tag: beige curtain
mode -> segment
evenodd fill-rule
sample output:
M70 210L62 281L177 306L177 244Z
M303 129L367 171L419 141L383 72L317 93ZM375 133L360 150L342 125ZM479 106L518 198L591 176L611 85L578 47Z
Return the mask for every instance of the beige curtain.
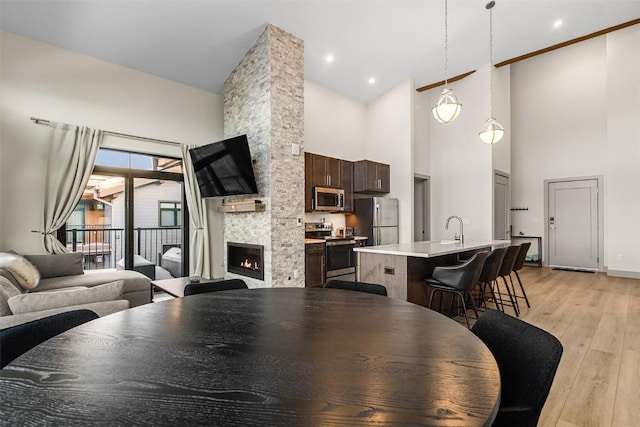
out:
M211 278L211 262L209 246L209 236L207 220L207 214L205 206L205 201L201 198L191 159L188 150L196 146L191 145L182 145L183 169L184 180L186 199L189 212L191 236L190 240L189 257L189 271L191 276L200 276L204 278Z
M56 231L64 225L73 212L81 197L91 175L99 147L103 137L102 131L88 128L65 124L51 123L49 150L45 172L43 216L42 224L43 246L48 253L54 254L68 252L66 248L56 237Z

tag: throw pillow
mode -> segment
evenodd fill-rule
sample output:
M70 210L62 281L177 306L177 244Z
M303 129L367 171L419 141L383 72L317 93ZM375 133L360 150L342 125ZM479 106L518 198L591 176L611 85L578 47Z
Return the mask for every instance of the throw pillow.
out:
M21 294L21 290L14 285L11 281L0 275L0 316L4 316L12 314L12 313L8 304L8 299L14 296Z
M122 299L124 281L120 280L84 289L71 289L30 293L23 294L14 296L8 299L8 304L13 314L18 314L51 309L91 303L102 302Z
M84 274L82 261L83 259L83 252L77 252L75 253L54 254L40 255L25 255L24 257L34 265L38 269L41 279L55 277Z
M26 259L20 255L8 253L0 253L0 268L4 268L5 270L9 271L23 289L28 290L34 288L39 283L40 277L38 270Z

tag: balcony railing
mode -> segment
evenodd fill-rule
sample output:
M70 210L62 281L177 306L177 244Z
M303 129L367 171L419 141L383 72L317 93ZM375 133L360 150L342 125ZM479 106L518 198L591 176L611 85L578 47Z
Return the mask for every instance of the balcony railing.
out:
M124 228L112 228L108 226L86 226L78 227L68 226L66 233L68 250L72 252L82 252L84 256L83 261L84 269L100 269L124 267L124 250L125 232ZM161 257L167 247L180 246L182 240L181 227L139 227L134 229L134 255L138 255L156 265L161 265Z

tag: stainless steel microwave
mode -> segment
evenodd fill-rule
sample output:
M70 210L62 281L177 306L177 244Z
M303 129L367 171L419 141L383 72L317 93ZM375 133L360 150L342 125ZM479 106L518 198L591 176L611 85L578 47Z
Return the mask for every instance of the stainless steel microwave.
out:
M344 190L331 188L319 187L314 187L313 210L318 211L326 211L335 212L344 211Z

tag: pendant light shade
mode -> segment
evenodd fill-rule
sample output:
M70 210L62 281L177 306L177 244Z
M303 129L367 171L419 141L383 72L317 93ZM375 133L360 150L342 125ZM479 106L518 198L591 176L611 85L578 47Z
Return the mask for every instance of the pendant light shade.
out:
M436 104L432 109L432 112L437 121L441 123L448 123L454 120L459 114L462 108L462 104L458 102L458 101L452 90L448 86L447 78L448 66L448 1L445 0L445 63L444 72L445 78L444 82L445 86Z
M487 144L492 144L496 143L501 140L504 135L504 128L493 118L489 118L484 125L478 135L482 141Z
M483 143L490 144L494 144L500 141L504 135L505 131L502 125L493 118L493 100L492 96L493 90L493 73L492 54L493 44L492 27L493 29L492 20L492 9L495 5L495 1L492 0L486 4L486 9L489 9L490 19L490 65L489 74L490 85L489 89L490 117L485 123L478 134Z
M437 121L441 123L448 123L454 120L459 114L462 108L462 104L460 104L450 88L445 87L442 91L440 96L435 106L432 108L432 112Z

